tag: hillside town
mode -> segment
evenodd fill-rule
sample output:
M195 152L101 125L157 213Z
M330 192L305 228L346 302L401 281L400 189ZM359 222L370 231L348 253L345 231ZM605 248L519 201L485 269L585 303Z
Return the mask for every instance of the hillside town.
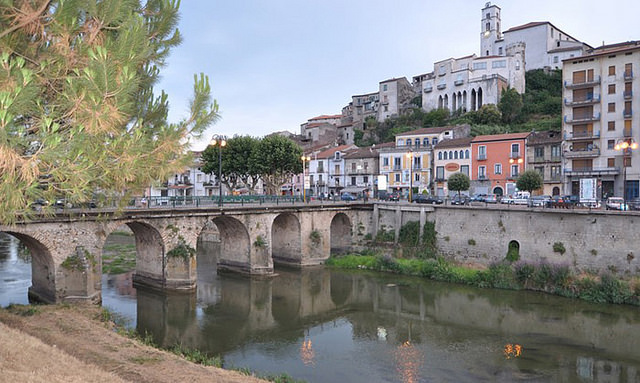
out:
M582 180L587 179L599 201L613 196L631 199L640 197L640 154L636 152L640 117L633 114L633 104L638 102L640 84L632 70L640 66L640 40L592 47L549 22L531 22L502 31L501 7L487 2L480 14L480 52L457 58L448 58L434 63L429 72L412 76L410 81L405 77L386 79L378 83L377 90L353 95L339 114L325 114L314 117L301 124L299 134L276 132L295 141L304 150L304 172L293 177L279 192L284 195L307 195L313 198L329 198L347 193L372 197L393 193L407 198L410 192L445 197L455 193L446 186L449 176L460 171L470 178L471 188L464 193L510 196L517 192L516 181L525 170L536 170L542 175L543 187L533 193L552 196L579 195ZM393 140L362 146L356 143L377 141L371 125L384 123L417 109L427 112L441 109L450 115L461 115L498 105L504 93L511 88L522 95L527 89L525 73L533 70L562 71L562 86L561 129L474 135L469 124L420 127L394 135ZM201 162L197 162L186 173L177 175L161 187L149 187L148 196L209 196L247 193L248 189L240 187L232 190L217 181L215 174L205 174L200 170ZM253 191L260 193L265 191L259 186Z

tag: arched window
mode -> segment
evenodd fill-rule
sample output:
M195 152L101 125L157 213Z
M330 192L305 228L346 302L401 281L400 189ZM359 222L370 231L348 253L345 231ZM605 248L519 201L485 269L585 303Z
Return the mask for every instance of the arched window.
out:
M415 144L416 148L419 148L420 146L420 139L418 138L415 139Z
M423 143L423 144L426 148L429 144L429 140L428 138L424 138Z
M456 159L458 159L458 152L456 151L454 151L454 159L458 160Z
M438 152L438 160L442 160L443 159L442 156L442 152Z
M465 159L469 159L470 157L469 158L470 153L469 155L469 150L467 150L469 149L465 150Z
M448 158L448 152L445 151L444 154L444 160L447 160Z
M449 151L449 159L454 159L453 152L454 151Z
M397 141L397 145L399 146L403 146L404 144L404 140L400 139Z
M406 146L410 146L409 147L412 145L412 141L411 139L407 139L406 142Z
M461 150L459 152L459 158L462 159L464 158L464 152L465 151Z

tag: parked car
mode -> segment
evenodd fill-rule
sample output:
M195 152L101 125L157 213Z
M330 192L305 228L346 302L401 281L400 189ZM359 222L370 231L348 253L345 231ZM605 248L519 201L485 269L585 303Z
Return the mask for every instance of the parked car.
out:
M391 201L399 201L400 199L400 194L398 193L391 193L388 200Z
M551 201L551 196L547 195L539 195L537 196L532 196L528 201L528 206L531 207L543 207L547 206L548 202Z
M630 210L628 206L625 202L623 198L619 197L609 197L606 201L606 210L625 210L623 211Z
M498 196L494 194L490 194L492 195L488 195L484 198L484 202L488 204L497 204L499 201L500 200Z
M413 201L411 201L416 203L435 204L441 204L443 203L443 199L439 197L431 195L419 194L413 196Z
M484 202L487 196L487 194L475 194L470 198L470 202Z
M349 193L342 193L341 198L341 200L346 201L353 201L357 200L357 198L351 194Z
M451 200L451 204L454 205L468 205L470 201L470 197L466 195L462 194L458 195L459 194L455 194L452 198Z
M636 198L629 201L628 202L628 206L630 210L640 210L640 198Z
M399 201L400 197L398 193L389 193L383 190L378 192L378 197L380 200L387 201Z

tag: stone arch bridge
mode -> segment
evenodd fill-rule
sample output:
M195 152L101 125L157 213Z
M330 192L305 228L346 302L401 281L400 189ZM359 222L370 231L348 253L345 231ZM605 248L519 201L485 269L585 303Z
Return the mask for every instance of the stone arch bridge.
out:
M32 256L32 285L29 290L29 297L49 303L72 301L101 302L102 250L108 235L124 224L135 234L136 248L136 270L134 281L139 284L161 289L188 290L196 288L197 268L195 253L199 240L219 242L220 250L218 269L268 276L274 274L274 262L299 267L321 264L334 252L346 251L357 245L365 233L370 233L373 206L364 204L323 205L224 208L162 209L128 210L121 212L77 212L35 219L10 226L0 226L0 230L17 238L29 249Z

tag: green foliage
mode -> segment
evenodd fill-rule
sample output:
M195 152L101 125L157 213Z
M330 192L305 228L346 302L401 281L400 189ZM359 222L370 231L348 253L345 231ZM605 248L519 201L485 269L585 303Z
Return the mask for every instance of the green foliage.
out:
M267 242L266 241L262 235L258 235L256 239L253 244L255 248L263 249L267 246Z
M240 182L249 189L252 194L260 179L260 167L256 160L255 154L260 140L249 136L235 136L225 141L226 145L222 148L218 145L207 147L202 154L203 165L202 170L204 173L217 175L220 171L219 162L220 158L222 161L222 172L221 181L230 189L236 189Z
M553 251L561 254L562 256L566 251L566 250L563 243L561 242L556 242L551 246L553 247Z
M476 241L473 239L469 239L468 242L469 245L474 246L476 245Z
M301 148L293 141L286 137L278 135L272 135L264 137L260 140L255 151L252 156L252 162L256 168L256 173L260 175L265 184L268 194L277 195L282 185L290 180L293 175L298 174L302 172L302 166L301 157L303 153Z
M395 241L395 232L392 230L386 231L383 226L377 233L374 241L378 243L391 243Z
M509 88L504 90L498 104L498 107L502 115L502 121L507 124L513 123L520 115L523 105L523 101L522 97L514 88Z
M400 244L407 247L416 247L420 245L419 238L420 225L418 221L411 221L402 226L400 230L398 239Z
M85 267L85 262L82 258L82 257L77 254L73 254L73 255L68 256L61 264L62 267L68 270L73 271L83 271Z
M492 104L484 104L476 111L472 118L476 124L486 125L499 124L502 120L502 116L500 111L496 105Z
M195 256L196 254L196 249L188 245L183 237L179 236L178 240L178 244L171 250L167 252L167 257L172 258L181 258L187 260Z
M319 231L314 229L314 230L311 231L309 236L311 241L313 245L318 246L321 242L322 237Z
M108 274L119 274L130 271L135 269L136 263L136 249L135 244L125 244L111 243L104 246L102 260L103 263L102 268L102 272ZM111 235L130 235L130 233L120 233L118 234L114 233Z
M28 2L9 0L0 5L0 25L5 26L0 33L0 151L0 223L13 223L22 214L34 214L28 207L37 200L53 201L63 195L72 203L90 200L96 189L108 194L138 192L151 184L163 181L192 163L188 150L192 140L201 136L207 127L218 119L218 105L211 97L211 88L206 75L194 76L193 95L188 116L178 123L167 123L168 99L165 93L153 94L162 68L172 48L178 45L181 39L176 27L179 1L46 1L24 6ZM54 207L44 207L44 213L51 213Z
M447 183L449 190L457 191L459 195L461 191L469 190L470 184L470 179L466 174L459 172L453 174L448 178Z
M541 188L543 184L543 180L541 174L536 170L526 170L519 176L516 182L516 187L520 190L531 192Z
M214 366L220 368L223 366L222 359L220 356L212 357L201 351L196 349L190 349L185 347L181 345L175 345L167 350L171 352L186 359L187 360L194 363L199 364L206 366Z
M519 250L519 245L514 241L513 241L509 243L509 246L506 257L506 260L510 262L515 262L519 260L520 259Z

